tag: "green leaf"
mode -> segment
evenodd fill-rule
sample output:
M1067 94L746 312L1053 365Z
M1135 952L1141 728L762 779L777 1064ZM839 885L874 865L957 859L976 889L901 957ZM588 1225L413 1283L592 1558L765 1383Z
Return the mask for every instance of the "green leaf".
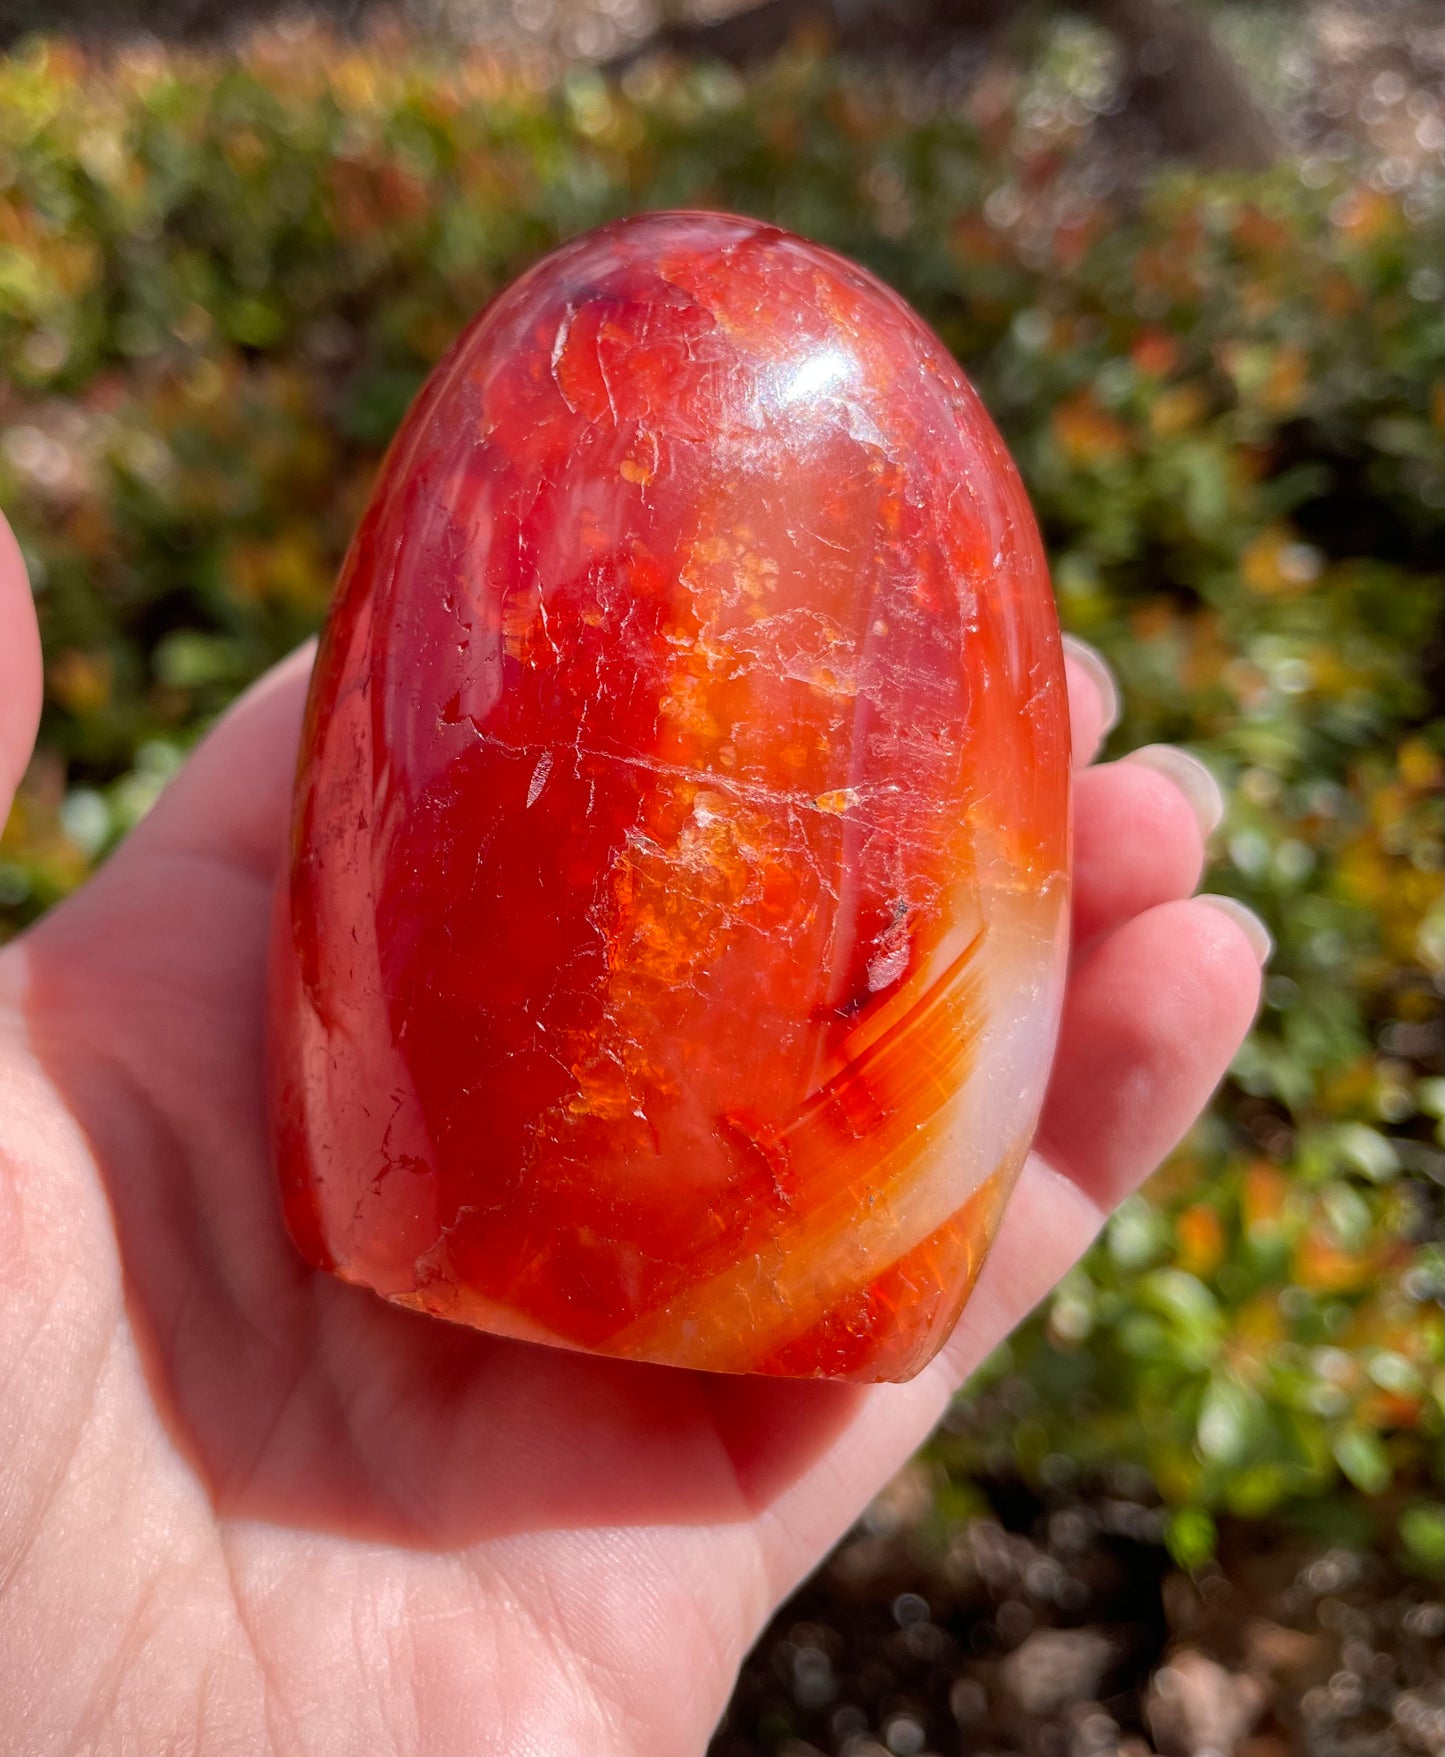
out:
M1157 1261L1167 1248L1168 1228L1164 1217L1141 1196L1129 1196L1117 1209L1108 1224L1106 1235L1108 1251L1114 1262L1123 1269L1139 1269Z
M1445 1507L1437 1502L1417 1502L1406 1508L1399 1517L1398 1527L1401 1539L1411 1559L1437 1581L1445 1565Z
M1332 1437L1332 1450L1341 1470L1363 1493L1374 1496L1389 1486L1392 1475L1389 1457L1378 1435L1371 1430L1356 1424L1339 1429Z
M1223 1315L1215 1297L1197 1277L1185 1271L1171 1268L1158 1270L1147 1276L1140 1282L1139 1295L1142 1302L1169 1320L1182 1340L1207 1347L1216 1341L1223 1329Z
M1211 1379L1203 1399L1196 1426L1196 1438L1201 1455L1211 1463L1236 1468L1249 1456L1259 1426L1260 1400L1230 1375L1218 1375Z
M1171 1556L1181 1568L1191 1571L1201 1568L1213 1558L1217 1542L1217 1531L1214 1520L1205 1508L1197 1506L1179 1508L1170 1516L1165 1533L1165 1543Z
M1376 1183L1382 1183L1394 1178L1399 1170L1399 1157L1392 1143L1378 1131L1361 1123L1351 1122L1340 1126L1336 1133L1336 1145L1346 1163Z

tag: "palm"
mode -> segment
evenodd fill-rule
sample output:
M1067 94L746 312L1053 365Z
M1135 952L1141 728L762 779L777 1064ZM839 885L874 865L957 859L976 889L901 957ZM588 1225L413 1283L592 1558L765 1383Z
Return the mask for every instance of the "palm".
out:
M86 1746L218 1752L700 1752L747 1644L772 1606L925 1434L951 1388L1082 1250L1107 1205L1147 1172L1192 1118L1245 1028L1257 995L1256 963L1238 927L1187 897L1200 867L1200 833L1180 793L1137 763L1092 770L1079 784L1078 959L1043 1136L963 1327L943 1359L910 1386L872 1390L711 1377L589 1359L450 1329L305 1269L283 1234L266 1161L261 1082L263 955L304 675L293 663L234 712L103 876L0 957L0 1230L11 1241L0 1268L0 1700L19 1705L20 1755ZM16 568L0 587L0 679L1 785L28 749L38 668ZM1084 673L1070 672L1078 746L1097 743L1100 702Z

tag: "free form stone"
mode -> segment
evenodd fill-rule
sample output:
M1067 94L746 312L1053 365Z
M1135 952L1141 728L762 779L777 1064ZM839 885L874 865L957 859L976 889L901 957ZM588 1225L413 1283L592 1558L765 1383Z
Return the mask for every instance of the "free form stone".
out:
M755 221L687 212L626 220L562 246L492 302L437 368L394 443L344 569L311 684L288 871L277 913L269 994L272 1132L289 1227L309 1261L412 1307L511 1336L712 1370L875 1380L910 1377L940 1347L966 1299L1035 1124L1055 1035L1065 952L1069 818L1067 716L1056 619L1037 530L1016 472L978 399L943 346L895 294L838 255Z

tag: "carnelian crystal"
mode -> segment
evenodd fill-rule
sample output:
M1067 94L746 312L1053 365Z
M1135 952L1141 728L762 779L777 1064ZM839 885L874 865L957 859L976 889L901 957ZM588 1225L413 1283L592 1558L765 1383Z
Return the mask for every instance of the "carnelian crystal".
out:
M941 1346L972 1284L1033 1131L1053 1049L1065 956L1069 819L1067 715L1057 625L1038 533L1017 474L978 399L944 347L894 293L834 253L757 222L707 213L625 220L561 247L492 302L437 368L394 442L344 569L313 677L297 786L291 859L276 911L269 1006L272 1133L289 1226L309 1261L412 1307L515 1337L710 1370L873 1379L910 1377Z

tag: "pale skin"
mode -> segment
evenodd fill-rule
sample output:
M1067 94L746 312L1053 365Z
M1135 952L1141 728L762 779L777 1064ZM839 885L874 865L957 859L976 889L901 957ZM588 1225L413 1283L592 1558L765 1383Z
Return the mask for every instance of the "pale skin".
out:
M267 1159L261 1079L265 933L282 844L309 651L281 665L235 706L99 877L0 954L0 1716L9 1757L190 1757L699 1757L724 1706L741 1660L769 1614L924 1438L958 1384L1082 1253L1111 1207L1153 1170L1205 1104L1254 1016L1264 947L1249 920L1196 897L1208 813L1155 764L1088 764L1106 728L1109 687L1087 655L1068 664L1077 774L1075 949L1060 1049L1040 1135L964 1321L940 1359L909 1385L869 1388L714 1377L587 1358L469 1332L405 1312L305 1267L284 1234ZM39 645L19 552L0 523L0 816L31 752L42 687Z

